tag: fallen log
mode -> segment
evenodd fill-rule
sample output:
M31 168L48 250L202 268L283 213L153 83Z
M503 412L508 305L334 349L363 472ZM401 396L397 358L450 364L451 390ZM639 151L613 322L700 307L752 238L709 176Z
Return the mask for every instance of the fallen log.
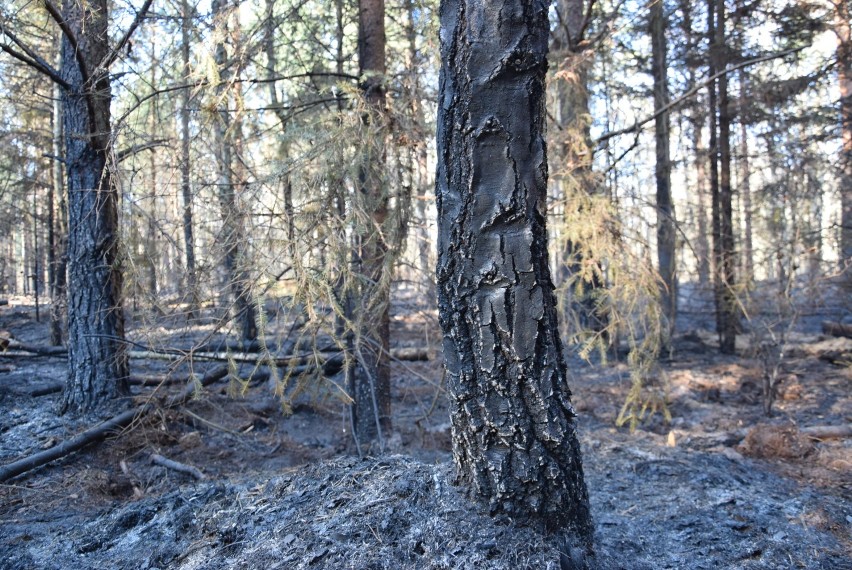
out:
M89 445L106 439L109 435L129 426L132 422L152 411L155 407L153 401L125 411L49 449L42 451L0 467L0 482L4 481L51 462L64 457ZM196 394L196 382L191 382L180 393L168 398L162 404L165 409L184 404ZM228 366L219 366L207 372L199 381L202 386L206 386L228 375Z
M839 337L852 338L852 325L829 321L823 321L821 325L822 331L825 334L832 336Z
M272 362L277 366L286 366L292 363L303 363L315 358L318 353L324 359L335 358L341 351L327 349L318 352L308 351L301 353L277 356L244 352L211 352L168 350L161 351L151 350L132 350L127 352L128 357L133 359L174 360L191 359L195 361L230 362L247 363L254 364ZM38 346L26 344L10 339L8 348L15 351L0 353L1 356L20 357L35 356L67 356L67 349L63 347L52 347ZM429 360L430 354L428 347L404 347L391 349L390 353L391 359L407 361L422 361Z
M812 439L820 440L831 439L840 439L852 437L852 423L845 425L828 425L804 427L799 430L802 434Z

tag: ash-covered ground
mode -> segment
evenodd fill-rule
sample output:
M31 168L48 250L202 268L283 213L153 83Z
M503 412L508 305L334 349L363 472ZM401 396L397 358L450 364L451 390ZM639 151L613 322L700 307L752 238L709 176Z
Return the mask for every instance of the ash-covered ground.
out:
M505 519L493 518L455 485L438 354L428 362L394 362L396 436L392 455L362 460L348 455L344 406L331 383L304 388L290 415L285 414L265 381L213 385L184 408L155 411L112 439L0 485L0 569L377 568L566 568L570 563L546 539ZM852 569L852 438L809 438L807 428L848 425L852 420L852 373L848 364L820 356L852 350L849 339L826 338L807 330L792 339L773 419L762 415L759 359L718 357L710 335L698 329L677 339L676 359L656 371L668 397L669 423L659 413L633 431L613 425L630 385L627 367L617 364L595 369L575 363L572 382L597 535L598 568L687 569L761 568ZM33 398L32 391L64 378L62 358L0 357L0 464L54 445L90 425L92 419L56 416L57 393ZM0 307L0 327L26 343L45 341L46 326L34 322L30 307ZM398 310L393 324L396 343L411 347L433 323ZM187 373L162 362L133 361L133 374L176 376ZM201 480L151 462L154 453L197 468L207 477ZM184 338L158 339L176 345L205 333L191 330ZM135 388L137 400L150 397L153 387ZM149 331L135 340L149 343L158 333ZM197 373L212 365L195 363Z

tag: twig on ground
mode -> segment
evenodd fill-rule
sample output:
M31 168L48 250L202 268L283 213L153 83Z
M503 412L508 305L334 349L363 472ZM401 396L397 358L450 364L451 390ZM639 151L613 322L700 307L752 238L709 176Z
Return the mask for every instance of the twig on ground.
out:
M151 454L151 462L158 465L183 473L188 474L198 480L205 480L206 476L198 468L166 458L158 454Z

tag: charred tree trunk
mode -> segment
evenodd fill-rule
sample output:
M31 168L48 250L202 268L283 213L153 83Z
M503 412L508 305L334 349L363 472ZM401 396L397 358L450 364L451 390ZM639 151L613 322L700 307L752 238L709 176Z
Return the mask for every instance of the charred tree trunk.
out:
M188 318L194 318L199 305L193 222L193 201L191 183L191 152L190 129L190 89L183 89L180 114L181 128L181 190L183 211L182 220L186 262L186 281L189 298ZM188 0L182 0L181 47L181 51L183 70L188 78L190 71L190 32L192 24L192 17L190 5Z
M850 15L849 0L835 0L836 18L836 32L838 39L837 57L838 65L838 77L841 98L840 104L842 139L840 189L841 201L841 220L840 253L841 270L845 270L846 276L845 283L852 289L852 33L850 33Z
M576 542L590 554L592 549L592 527L567 376L558 329L556 304L547 255L546 212L547 167L544 106L548 43L548 2L544 0L444 0L441 5L441 69L438 124L438 164L436 189L439 224L438 296L452 414L454 454L461 479L472 486L474 493L490 503L493 512L505 514Z
M716 270L719 287L716 310L719 316L720 351L725 354L734 354L738 315L735 287L735 267L736 263L734 243L731 172L730 126L731 122L727 74L722 74L718 80L719 129L718 140L719 156L719 190L717 196L718 204L717 209L719 221L718 234L719 244L717 248ZM717 59L716 69L720 71L727 67L727 49L725 41L725 7L724 0L716 0L717 16L715 30L715 47L714 54Z
M661 286L661 304L668 323L668 336L663 342L667 347L674 331L677 307L676 238L675 217L671 191L671 168L669 143L670 131L670 119L668 111L664 110L669 103L666 66L666 39L665 34L667 26L662 0L657 0L650 3L650 31L652 47L652 73L654 85L655 135L656 161L655 171L656 185L658 267L662 281Z
M389 248L382 230L388 211L388 195L384 180L385 154L384 148L386 101L384 78L386 72L385 51L384 0L359 0L359 59L361 86L366 105L363 119L368 126L369 140L364 143L358 182L358 208L366 220L363 229L356 231L352 260L353 273L357 281L352 312L357 328L354 332L353 347L356 365L351 373L349 391L354 400L352 410L355 435L359 444L377 441L383 447L383 437L391 430L389 348L389 314L390 270L386 262Z
M118 227L117 194L107 162L111 147L110 102L111 98L109 73L100 66L108 54L108 0L64 0L63 17L76 41L75 47L65 34L62 43L62 78L72 88L64 90L62 100L64 123L69 218L68 241L68 279L69 373L61 407L62 411L85 412L103 407L109 400L129 395L127 380L129 372L124 339L124 318L121 299L122 277L118 262Z

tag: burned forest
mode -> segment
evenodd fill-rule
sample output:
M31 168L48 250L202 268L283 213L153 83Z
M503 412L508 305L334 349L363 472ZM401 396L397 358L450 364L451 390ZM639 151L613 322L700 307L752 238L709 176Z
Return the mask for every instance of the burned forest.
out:
M0 5L0 569L551 569L555 570L852 569L852 42L849 0L64 0L9 0Z

